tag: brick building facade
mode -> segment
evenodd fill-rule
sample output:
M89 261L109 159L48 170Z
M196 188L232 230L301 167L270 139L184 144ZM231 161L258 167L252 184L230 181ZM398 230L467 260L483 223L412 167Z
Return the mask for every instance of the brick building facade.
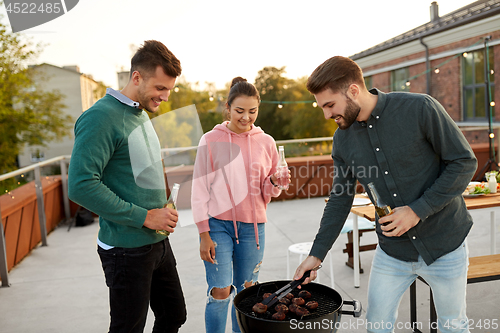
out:
M489 128L486 86L490 86L491 94L489 101L500 101L500 87L494 87L500 84L500 0L479 0L439 18L437 2L433 2L430 8L431 20L423 25L350 57L358 63L363 70L367 86L376 87L383 91L407 91L417 93L428 93L439 101L457 123L470 143L488 143ZM494 131L496 135L496 139L500 141L500 103L496 106L491 107ZM485 82L485 72L489 69L489 83ZM487 48L490 61L484 61Z

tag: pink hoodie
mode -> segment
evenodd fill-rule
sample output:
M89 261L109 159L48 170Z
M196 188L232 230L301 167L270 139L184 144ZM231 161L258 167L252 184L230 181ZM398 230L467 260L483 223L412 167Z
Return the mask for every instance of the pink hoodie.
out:
M191 205L194 219L200 234L210 230L208 221L210 216L224 220L233 220L237 243L238 237L236 221L254 224L257 247L260 248L257 227L257 223L267 222L266 208L272 197L277 197L282 192L270 183L270 176L275 173L279 158L274 139L258 127L252 126L251 130L240 134L233 132L227 128L228 121L215 126L213 130L204 134L199 143L194 169L192 188Z

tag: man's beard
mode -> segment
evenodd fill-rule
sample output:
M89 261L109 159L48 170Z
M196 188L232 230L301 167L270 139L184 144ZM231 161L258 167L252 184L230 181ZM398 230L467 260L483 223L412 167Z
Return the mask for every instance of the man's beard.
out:
M342 117L343 123L342 121L338 123L339 129L344 130L350 127L356 120L359 114L361 109L359 105L355 103L352 99L346 96L347 100L346 105L344 112L344 114Z
M151 109L150 103L152 103L151 98L152 97L147 96L143 88L140 87L138 90L138 101L140 105L145 110L151 113L156 113L154 112L158 111L158 108L154 109L155 110Z

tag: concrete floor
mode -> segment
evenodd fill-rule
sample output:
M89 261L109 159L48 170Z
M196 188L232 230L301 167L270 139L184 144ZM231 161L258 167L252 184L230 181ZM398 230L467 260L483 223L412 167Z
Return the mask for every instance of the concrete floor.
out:
M73 227L68 233L68 226L63 224L48 236L48 247L38 247L9 273L11 287L0 289L0 333L48 333L63 332L82 333L107 332L109 321L108 294L96 249L97 222L85 227ZM324 205L324 197L289 201L273 202L268 206L268 223L266 227L266 250L259 281L263 282L286 279L286 262L288 246L295 243L312 241L318 228ZM180 215L181 225L170 238L175 253L188 310L188 320L179 332L190 333L204 332L204 307L206 300L206 284L203 264L199 257L197 228L192 223L191 210L181 210ZM467 297L468 313L474 333L500 332L500 328L484 327L487 321L500 325L500 280L469 285ZM366 307L369 272L374 251L361 252L361 262L364 272L361 276L361 288L354 288L352 269L344 265L348 255L341 252L348 238L341 234L331 251L335 280L335 288L345 300L357 299ZM468 237L470 256L490 254L490 210L476 210L471 212L476 224ZM429 292L425 285L417 283L419 318L423 332L429 332ZM364 332L365 308L360 319L345 315L341 318L344 326L338 332ZM398 320L404 326L409 326L409 293L406 292L399 307ZM329 260L326 260L320 272L321 284L330 285ZM361 239L361 245L376 242L375 232L364 233ZM145 332L151 332L154 318L150 310ZM298 256L291 256L292 273L298 264ZM500 244L500 230L498 222L494 228ZM396 332L412 332L408 328ZM498 244L495 252L500 253ZM229 324L226 331L231 332Z

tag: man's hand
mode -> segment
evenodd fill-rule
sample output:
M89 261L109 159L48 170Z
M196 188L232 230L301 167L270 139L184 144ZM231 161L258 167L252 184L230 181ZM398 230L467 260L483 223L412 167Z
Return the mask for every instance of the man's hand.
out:
M210 263L214 264L215 252L215 245L209 234L209 232L204 232L200 234L200 255L201 259Z
M295 280L297 280L301 278L306 271L311 270L316 267L320 265L322 263L320 259L316 257L312 256L308 256L299 266L296 270L295 274L293 278ZM317 275L318 274L316 270L314 270L310 272L310 277L306 278L303 284L306 284L316 279ZM300 286L297 287L300 288Z
M145 221L143 225L149 229L158 230L165 230L171 233L173 233L178 221L178 213L175 209L167 208L162 208L160 209L156 209L148 210L147 216Z
M419 223L420 219L409 206L404 206L400 207L397 207L394 209L392 214L385 216L379 220L383 234L388 237L399 237ZM382 224L389 222L389 224L385 225Z

